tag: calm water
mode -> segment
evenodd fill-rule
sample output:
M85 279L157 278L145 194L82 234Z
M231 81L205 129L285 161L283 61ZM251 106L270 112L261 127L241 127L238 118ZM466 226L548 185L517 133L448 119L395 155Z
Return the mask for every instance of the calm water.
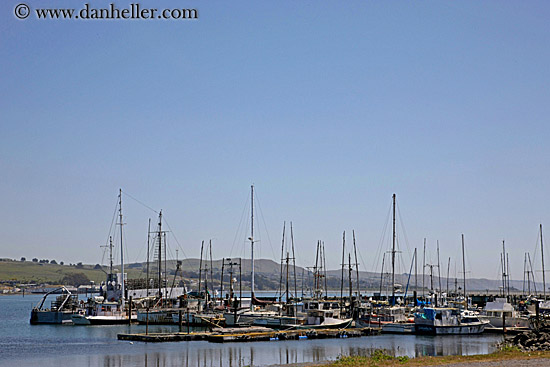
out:
M292 363L313 362L335 359L340 355L358 354L367 355L374 349L382 348L392 351L397 355L418 356L487 354L495 349L494 344L502 339L496 335L468 336L449 336L437 337L389 335L344 339L310 340L215 344L201 341L152 344L123 341L117 341L117 333L144 332L146 327L140 325L108 326L34 325L29 324L30 309L42 297L35 295L31 296L0 296L0 366L78 367L87 366L104 366L108 367L129 366L151 367L156 366L202 366L207 367L268 366ZM164 326L154 327L150 326L150 331L162 331L177 330L177 327Z

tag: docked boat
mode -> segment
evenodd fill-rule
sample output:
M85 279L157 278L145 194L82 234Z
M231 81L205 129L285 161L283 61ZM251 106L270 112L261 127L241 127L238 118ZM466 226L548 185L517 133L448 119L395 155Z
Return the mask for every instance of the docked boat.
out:
M413 334L415 331L415 323L413 322L390 322L392 323L387 323L383 324L381 328L381 332L387 334Z
M410 320L408 316L409 311L406 307L400 306L393 306L391 307L380 307L372 308L370 312L366 312L360 315L356 320L356 325L360 327L382 326L388 324L394 324L409 323L414 320Z
M136 321L138 316L134 313L132 313L129 318L126 310L125 310L120 302L105 302L102 297L97 297L93 301L89 302L85 310L78 314L72 314L72 322L76 325L103 325L126 324L132 321Z
M72 324L72 315L78 314L79 310L78 306L78 296L73 294L65 287L60 287L45 294L35 307L31 310L30 324ZM45 307L46 299L52 295L56 295L49 308Z
M489 323L487 320L481 320L477 315L466 313L462 313L458 308L424 308L416 313L414 319L416 334L441 335L454 335L458 334L463 335L481 334Z
M508 303L506 298L496 298L494 301L485 303L486 305L481 313L480 318L489 322L490 326L495 328L510 327L529 327L529 318L526 316L515 310L512 304Z

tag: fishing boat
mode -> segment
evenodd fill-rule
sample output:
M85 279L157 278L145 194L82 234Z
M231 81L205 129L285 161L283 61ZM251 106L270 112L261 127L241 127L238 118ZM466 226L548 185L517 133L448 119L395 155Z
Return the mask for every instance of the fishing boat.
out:
M466 335L481 334L489 323L488 321L482 320L476 315L469 313L462 313L458 308L424 308L416 313L414 319L416 334L441 335L457 335L455 334Z
M30 323L33 324L72 324L72 315L77 314L79 311L78 296L71 293L65 286L53 290L45 294L31 312ZM56 295L55 299L51 302L49 309L44 306L48 297L52 295Z
M495 328L510 327L529 327L529 318L526 316L515 310L512 304L508 303L506 298L497 298L491 302L487 302L481 313L480 318L489 322L490 326Z
M123 234L122 197L122 191L120 188L118 199L119 222L117 223L120 227L120 249L121 273L114 273L113 268L113 240L110 236L108 246L109 250L110 268L105 283L101 288L103 295L88 299L84 308L75 314L71 315L72 322L76 325L99 325L127 323L137 319L137 315L132 310L132 303L126 304L125 279L124 267Z
M72 315L72 322L76 325L103 325L126 324L132 321L136 321L138 316L134 313L132 313L129 318L126 310L124 310L120 302L109 302L104 300L103 297L97 297L87 304L89 305L81 313Z

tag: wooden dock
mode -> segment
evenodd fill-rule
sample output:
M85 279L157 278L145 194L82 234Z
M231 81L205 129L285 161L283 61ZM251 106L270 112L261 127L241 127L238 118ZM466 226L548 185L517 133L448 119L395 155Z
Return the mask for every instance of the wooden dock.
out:
M484 331L484 333L502 334L515 335L522 333L526 331L530 331L531 330L527 327L506 327L504 331L503 328L490 327L486 327Z
M261 327L251 327L249 328L219 328L212 331L198 332L155 333L119 334L117 336L118 340L136 341L145 342L167 342L182 341L205 340L216 343L235 342L267 341L288 340L313 339L338 338L350 338L378 334L379 330L375 328L328 329L309 329L277 330Z

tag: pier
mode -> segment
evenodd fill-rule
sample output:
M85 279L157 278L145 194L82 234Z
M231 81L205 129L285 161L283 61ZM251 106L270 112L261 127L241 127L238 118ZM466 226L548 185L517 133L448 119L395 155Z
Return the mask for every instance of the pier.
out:
M210 331L197 332L153 333L117 334L118 340L149 342L163 342L186 341L204 340L215 343L236 342L266 341L289 340L312 339L343 338L351 338L379 334L380 330L376 328L321 329L305 329L277 330L261 327L252 327L248 328L221 328Z

